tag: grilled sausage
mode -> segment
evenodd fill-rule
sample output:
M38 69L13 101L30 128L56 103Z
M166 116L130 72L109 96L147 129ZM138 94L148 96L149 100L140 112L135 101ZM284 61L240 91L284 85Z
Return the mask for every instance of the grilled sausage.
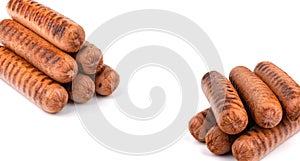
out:
M101 71L96 75L95 80L96 93L100 94L98 95L106 96L110 95L115 91L119 84L120 80L119 74L113 69L110 67L106 65L104 65Z
M223 155L231 151L231 147L233 142L237 137L237 135L230 135L225 133L216 125L215 125L208 131L206 136L205 139L206 145L209 150L213 153L217 155Z
M230 73L229 78L234 87L236 87L239 94L248 106L253 119L260 127L266 128L270 128L274 127L279 124L281 120L283 115L283 111L280 102L270 88L255 74L247 68L242 66L234 67Z
M95 92L95 84L93 80L88 76L82 74L78 74L74 80L73 79L72 83L66 84L65 86L69 94L69 98L73 101L77 103L85 103L87 102L94 96Z
M17 55L10 50L4 47L0 46L0 78L2 79L38 106L45 111L49 113L56 113L62 110L67 103L68 99L68 95L66 90L60 85L38 70L22 58Z
M289 119L294 120L296 120L300 115L300 88L298 84L285 72L281 69L272 63L270 62L261 62L256 66L254 71L273 91L276 95L280 101Z
M215 71L211 71L204 75L201 85L204 93L210 103L219 128L224 132L231 135L240 133L245 129L248 123L248 118L247 113L241 100L236 91L228 79L221 74Z
M250 130L241 136L237 139L235 141L232 146L232 152L234 157L239 161L257 161L264 157L265 156L279 145L285 141L294 134L299 131L300 127L300 119L299 119L295 121L291 121L285 117L284 116L281 123L275 127L274 128L266 129L258 127L256 127Z
M200 142L205 142L205 137L208 131L215 125L216 125L216 121L213 115L211 108L209 108L205 110L201 112L200 112L192 118L189 122L189 130L191 134L194 138Z
M0 42L7 47L26 60L53 79L61 83L67 83L71 82L73 77L77 76L78 68L75 59L58 49L54 46L31 31L15 21L6 19L0 22Z
M85 33L82 27L77 24L68 18L57 12L43 5L31 0L10 0L7 5L7 9L9 14L12 18L25 26L41 36L62 50L68 52L77 52L82 45L85 39Z
M103 55L101 51L101 50L94 45L86 41L82 47L76 55L76 60L78 64L80 71L81 71L86 74L91 75L95 74L99 72L100 72L103 66Z

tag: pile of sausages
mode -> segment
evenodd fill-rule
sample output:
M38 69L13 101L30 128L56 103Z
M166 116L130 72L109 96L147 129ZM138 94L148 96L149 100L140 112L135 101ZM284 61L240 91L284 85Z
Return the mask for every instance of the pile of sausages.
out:
M4 46L0 46L0 78L13 87L46 112L51 113L56 113L62 110L68 102L69 99L77 103L85 103L91 99L95 94L95 92L102 96L107 96L113 93L119 84L120 79L118 73L113 69L103 63L103 56L101 50L94 45L85 40L85 32L83 28L72 20L53 10L37 2L30 0L9 0L7 7L8 12L12 19L5 19L0 22L0 43Z
M258 161L274 149L283 142L300 130L300 87L288 74L271 62L264 61L256 65L254 72L243 66L235 67L230 73L229 80L217 71L211 71L204 75L201 83L203 91L209 102L211 107L199 113L190 120L189 125L190 132L194 138L200 142L205 142L209 150L216 155L222 155L231 152L238 161Z

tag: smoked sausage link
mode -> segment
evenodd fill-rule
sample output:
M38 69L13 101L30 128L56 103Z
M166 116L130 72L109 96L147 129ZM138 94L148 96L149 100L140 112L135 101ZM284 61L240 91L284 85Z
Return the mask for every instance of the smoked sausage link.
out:
M209 108L205 110L200 112L193 117L189 122L189 130L191 134L194 138L200 142L205 142L205 137L207 133L210 129L211 128L215 125L216 125L216 121L212 112L211 108Z
M206 136L205 139L206 145L209 150L214 154L218 155L222 155L226 154L231 151L231 147L233 142L236 137L236 135L230 135L225 133L216 125L215 125L208 131Z
M236 87L237 90L242 99L244 100L248 107L254 121L261 127L266 128L270 128L274 127L279 124L282 118L283 114L282 106L277 98L270 88L255 74L247 68L242 66L234 67L230 73L229 78L234 87Z
M82 27L63 15L39 3L31 0L10 0L7 5L7 9L10 16L15 20L22 24L53 44L62 50L73 53L78 51L82 45L85 39L85 33Z
M275 65L273 63L264 61L264 62L259 63L255 68L254 72L271 88L280 101L282 105L285 110L287 117L292 120L297 120L300 115L300 88L298 84L285 72L281 69Z
M259 127L255 127L244 134L237 139L235 141L232 146L232 152L234 157L239 161L257 161L264 157L265 156L279 145L285 141L294 134L299 131L300 127L300 119L296 120L297 121L292 121L284 117L281 123L276 126L276 127L268 129L261 128Z
M118 73L114 69L109 66L104 64L101 71L100 72L96 74L95 79L95 89L96 93L102 96L108 96L112 94L117 88L119 85L120 81L120 77Z
M201 85L204 93L211 105L212 110L216 119L218 125L221 130L226 133L231 135L241 133L247 126L248 122L248 118L247 113L241 100L238 94L235 89L227 78L221 74L215 71L211 71L204 75Z
M67 103L68 99L68 94L66 90L60 85L54 81L34 67L25 60L14 53L10 50L4 47L0 46L0 78L6 82L38 106L45 111L49 113L56 113L62 110Z
M25 27L15 21L6 19L0 22L0 42L8 48L26 60L41 71L48 75L50 77L58 82L63 83L67 83L71 82L73 78L77 75L78 69L77 63L74 58L60 50L54 46Z

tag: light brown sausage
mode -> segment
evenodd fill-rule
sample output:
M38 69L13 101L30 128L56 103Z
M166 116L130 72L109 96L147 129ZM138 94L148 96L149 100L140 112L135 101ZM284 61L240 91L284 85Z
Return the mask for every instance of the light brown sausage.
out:
M210 103L212 107L212 110L217 121L217 123L221 130L226 133L231 135L240 133L245 129L248 123L248 118L247 113L241 100L235 89L232 85L228 79L221 74L215 71L211 71L204 75L201 85L204 93Z
M106 65L104 65L101 71L96 75L95 79L95 83L96 93L103 96L107 96L112 94L116 89L118 86L120 81L120 77L118 73L113 69L110 67Z
M10 0L7 5L7 9L9 14L12 18L25 26L38 34L62 50L68 52L77 52L82 45L85 39L85 33L82 27L63 15L41 4L31 0Z
M191 134L194 138L200 142L205 142L205 137L208 131L215 125L216 125L216 121L212 112L211 108L209 108L205 110L201 112L200 112L193 117L189 122L189 130Z
M237 139L235 141L232 146L232 152L234 157L239 161L257 161L264 157L265 156L279 145L285 141L294 134L299 131L300 127L300 119L299 119L295 121L291 121L285 117L284 117L281 123L275 127L270 129L266 129L258 127L256 127L250 130L241 136Z
M87 102L94 96L95 92L95 84L93 80L88 76L82 74L78 74L74 80L73 79L72 83L66 84L65 86L69 94L69 98L74 102L82 104Z
M77 75L78 69L77 64L74 58L58 49L54 46L31 31L15 21L6 19L0 22L0 43L1 43L29 62L43 72L53 79L61 83L67 83L71 82L73 78Z
M95 74L101 71L101 70L103 66L103 55L100 49L98 48L94 45L86 41L82 47L76 55L75 53L76 60L78 64L80 71L81 71L86 74L91 75Z
M254 71L273 91L276 95L280 101L289 119L294 120L296 120L300 115L300 88L298 84L285 72L281 69L272 63L270 62L265 62L267 61L259 63L256 67Z
M247 68L242 66L234 67L230 73L229 78L234 87L236 87L237 90L242 99L244 100L248 107L254 121L260 126L264 128L270 128L274 127L279 124L281 120L283 115L283 111L280 102L270 88L255 74Z
M10 50L4 47L0 46L0 78L6 82L27 98L38 106L45 111L49 113L56 113L62 110L67 103L68 99L68 95L66 90L60 85L38 70L22 58L17 55Z

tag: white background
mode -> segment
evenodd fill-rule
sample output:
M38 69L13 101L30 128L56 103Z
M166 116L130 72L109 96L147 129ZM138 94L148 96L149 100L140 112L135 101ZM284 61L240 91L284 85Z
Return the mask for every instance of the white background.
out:
M172 11L187 17L198 24L208 35L215 44L223 63L226 76L234 66L243 65L252 69L259 61L266 60L273 62L288 72L296 81L300 82L298 53L300 53L300 3L296 1L268 1L254 0L246 2L227 0L194 1L154 0L149 1L131 0L116 0L102 1L86 0L82 1L76 0L50 0L38 0L42 3L60 12L74 20L84 27L87 37L100 25L114 17L130 11L145 9L160 9ZM206 160L216 160L225 161L235 159L230 156L220 157L212 155L204 146L196 142L188 133L178 142L166 150L158 153L146 156L128 156L111 151L94 141L82 126L73 106L69 105L60 113L56 115L51 115L43 112L3 82L0 80L0 160L112 160L172 160L176 159L193 161ZM116 114L117 110L113 102L113 97L102 98L102 109L114 126L118 126L129 133L143 134L154 132L148 129L154 128L159 122L148 123L151 128L139 129L140 124L127 120L124 116L119 121L117 116L122 117L120 113ZM156 80L145 82L142 78L159 71L155 67L141 71L134 79L129 91L132 99L137 106L147 106L149 89ZM300 133L286 142L266 157L264 161L291 159L297 157L300 143ZM139 38L147 36L147 32L142 35L132 35L132 38L123 39L110 50L105 53L105 63L116 66L120 57L127 54L123 52L128 45L134 50L134 40L143 41ZM207 71L200 58L196 58L191 54L185 57L186 53L180 53L189 49L176 49L189 63L196 74L199 85L202 75ZM165 85L167 96L179 98L178 89L168 95L168 89L177 88L176 82L172 81L170 76L163 79L160 84L158 80L157 85ZM163 122L167 122L156 129L157 130L171 122L176 113L168 108L170 112L159 118ZM0 0L0 19L9 18L6 12L6 0ZM198 111L202 110L209 105L201 93ZM155 40L152 34L148 34L150 40ZM146 86L145 91L136 87ZM168 101L170 107L173 101ZM164 75L162 70L159 75ZM170 84L165 83L169 79Z

